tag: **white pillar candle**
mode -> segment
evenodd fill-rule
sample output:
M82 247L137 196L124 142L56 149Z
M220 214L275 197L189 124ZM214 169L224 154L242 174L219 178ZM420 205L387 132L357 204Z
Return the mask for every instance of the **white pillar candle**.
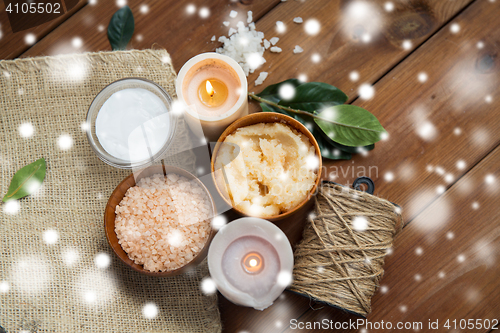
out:
M259 218L245 217L231 222L218 231L210 246L208 254L208 262L210 274L220 292L229 300L236 304L262 310L270 306L291 282L293 267L293 254L291 246L285 234L271 222Z
M215 53L203 53L192 58L180 69L176 83L176 91L179 101L186 106L184 116L188 125L195 134L200 137L205 136L211 141L216 141L227 126L239 118L248 114L247 79L240 65L230 57Z

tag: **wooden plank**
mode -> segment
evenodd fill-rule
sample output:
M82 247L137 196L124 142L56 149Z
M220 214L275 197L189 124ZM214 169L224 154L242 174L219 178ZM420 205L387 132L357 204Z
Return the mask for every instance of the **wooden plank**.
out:
M64 14L53 20L32 28L18 32L13 33L9 22L4 2L0 2L0 59L12 59L17 57L31 47L31 44L26 43L25 38L27 34L33 34L36 40L40 40L43 38L66 20L86 5L87 0L80 0L78 1L74 0L71 2L78 2L75 4L72 3L72 7Z
M128 1L134 15L135 21L135 32L129 47L137 49L156 47L166 48L170 53L174 67L178 70L190 58L199 53L212 51L220 44L209 41L213 35L220 36L227 33L229 28L223 25L223 21L230 21L234 27L238 20L246 21L247 11L251 10L256 21L281 1L278 0L256 2L251 1L230 2L223 0L216 0L208 2L201 0L196 0L188 2L180 1L137 1ZM94 5L87 6L76 15L56 29L49 35L26 52L23 57L31 56L64 54L68 53L110 50L106 32L107 26L112 15L118 8L115 1L99 1ZM76 35L83 40L83 45L77 49L73 47L71 41ZM201 18L198 11L202 8L207 8L210 14L208 18ZM228 17L232 9L239 13L235 19ZM194 5L195 13L189 13L187 9L189 5Z
M384 9L386 0L362 1L334 1L308 0L307 2L299 1L289 1L277 7L257 23L257 27L268 38L275 36L281 38L277 45L284 50L280 54L266 54L266 62L261 70L269 72L269 76L265 82L264 86L305 74L308 80L325 82L335 85L348 94L350 102L356 97L358 88L361 83L373 83L441 27L446 22L469 4L472 0L446 1L433 0L427 1L393 1L394 9L389 12ZM316 19L320 24L320 34L312 35L305 32L305 23L308 19ZM255 87L254 82L260 70L249 76L249 91L260 91L262 87ZM283 21L287 30L282 34L276 31L276 21ZM294 54L293 49L297 44L304 49L304 53ZM348 77L353 70L358 73L359 79L354 81ZM299 25L293 22L294 17L301 17L305 22ZM316 53L320 59L319 63L311 60Z
M497 205L500 200L499 177L500 145L490 154L450 188L445 194L435 201L408 226L396 241L394 251L386 263L386 270L382 284L384 292L380 291L373 298L373 313L367 318L371 323L390 322L395 325L399 322L423 322L423 332L430 331L427 323L439 320L439 329L432 332L465 331L452 322L456 319L459 326L461 320L472 320L498 319L500 312L500 280L500 266L498 265L500 245L500 210ZM324 319L343 322L358 320L355 316L349 316L335 309L327 307L316 311L309 310L306 314L300 317L299 322L317 322ZM452 327L449 331L444 325L449 318ZM484 328L466 331L490 332ZM488 175L492 175L494 180L490 183L486 181ZM295 332L290 327L282 332ZM362 326L355 330L346 330L346 332L357 332ZM432 225L430 221L441 224L437 227ZM309 332L319 332L322 330L309 330Z
M495 114L499 104L495 102L499 93L495 80L499 69L493 66L483 73L476 69L476 63L485 63L497 53L498 23L494 22L494 11L483 6L497 6L487 1L480 4L474 4L456 20L462 27L460 34L450 34L449 25L375 85L376 96L370 101L359 101L355 103L373 112L391 134L389 140L376 145L376 149L365 156L359 155L351 161L324 161L326 174L335 173L333 180L342 184L351 184L360 171L373 169L373 174L366 174L376 181L377 194L403 206L405 221L413 218L439 196L438 189L449 186L447 174L452 174L451 182L455 181L499 143L497 134L500 124ZM354 64L350 69L355 69L367 76L374 72L381 74L395 63L390 64L393 44L383 41L389 51L383 52L378 48L364 50L361 55L356 55L355 46L346 49L345 53L333 54L320 70L304 62L300 64L292 62L295 55L285 56L292 64L281 60L282 54L275 55L275 60L268 58L266 65L276 69L265 85L296 76L302 70L309 75L309 80L324 81L337 85L347 92L354 83L349 81L347 73L334 79L335 72L328 68L339 56L344 65L331 68L345 68ZM245 330L263 332L274 332L276 319L286 324L290 319L300 317L300 310L309 308L309 300L293 295L286 294L290 301L288 305L288 321L279 309L274 312L273 307L263 312L246 309L221 301L221 310L227 331ZM275 15L283 7L278 7L256 24L268 36L278 18L299 16L306 17L298 11L289 10L287 15ZM303 218L299 216L290 221L281 221L277 224L285 231L294 244L301 237ZM418 133L426 135L427 121L437 134L434 140L426 141ZM473 96L464 92L472 83L477 87L482 84L481 93ZM463 110L475 110L478 104L481 108L481 119L477 119ZM423 71L427 73L427 83L418 82L418 74ZM428 164L439 171L444 169L444 174L426 171ZM484 99L488 94L493 96L493 104L485 103ZM392 60L397 61L406 55L406 51L399 50L400 54ZM394 181L388 181L383 178L389 172L393 173ZM457 169L458 160L464 160L465 169ZM485 46L481 49L476 49L476 43L482 39ZM449 18L454 15L450 11L442 10L443 15ZM454 135L454 127L461 128L462 135ZM285 50L285 36L278 44ZM288 41L289 51L297 41ZM368 82L376 81L379 77L374 74ZM292 2L293 6L301 7L299 2ZM301 33L290 31L290 35L295 36ZM311 5L308 9L315 8L316 14L319 8ZM326 75L332 75L330 79L323 79ZM354 53L353 60L347 58ZM412 45L419 44L418 38ZM310 13L309 17L319 17ZM442 1L436 5L445 5ZM324 11L330 13L337 11Z

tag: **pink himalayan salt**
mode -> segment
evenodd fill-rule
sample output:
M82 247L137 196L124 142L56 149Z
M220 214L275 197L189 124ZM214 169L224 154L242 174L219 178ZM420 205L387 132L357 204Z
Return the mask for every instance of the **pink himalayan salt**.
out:
M169 174L165 176L158 174L150 177L141 179L136 186L129 188L121 202L116 208L115 230L120 244L129 257L136 263L153 272L174 270L187 264L201 251L207 240L211 230L209 218L212 214L208 197L202 188L196 183L176 174Z

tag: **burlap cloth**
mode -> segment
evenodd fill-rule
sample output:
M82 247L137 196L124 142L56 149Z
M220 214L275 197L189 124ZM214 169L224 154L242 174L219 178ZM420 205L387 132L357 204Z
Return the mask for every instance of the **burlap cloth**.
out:
M221 326L216 296L204 296L200 290L200 280L209 273L205 262L194 271L176 277L166 278L149 277L136 272L121 263L112 252L106 241L103 226L103 213L108 197L119 182L131 172L109 167L98 159L91 149L81 126L91 101L100 90L113 81L126 77L143 77L157 82L173 96L175 95L175 73L165 50L145 50L141 51L113 52L0 61L0 161L0 193L5 194L12 177L19 168L42 157L47 161L47 175L42 187L36 194L20 200L20 208L17 214L11 215L5 212L5 203L0 214L0 324L9 332L100 332L221 332ZM167 158L166 163L190 169L194 168L195 156L191 152ZM172 153L188 149L187 129L180 119ZM69 135L73 140L72 148L63 151L57 143L61 135ZM44 241L45 230L54 230L60 235L56 243L51 245ZM20 125L28 122L32 124L35 133L30 137L21 137ZM106 266L100 253L108 254L112 264Z

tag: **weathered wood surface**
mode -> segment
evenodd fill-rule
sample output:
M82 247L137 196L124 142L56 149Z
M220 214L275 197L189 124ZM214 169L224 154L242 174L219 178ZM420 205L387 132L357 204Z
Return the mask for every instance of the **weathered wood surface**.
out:
M30 48L30 44L26 43L25 38L27 34L33 34L36 41L40 41L43 38L59 25L81 9L86 4L87 0L73 0L70 2L78 2L70 9L69 7L67 12L61 16L51 21L45 23L36 27L25 30L15 33L13 33L8 19L6 9L3 0L0 4L0 59L11 59L17 57Z
M239 20L246 22L247 11L252 11L254 20L257 20L278 4L281 0L263 1L243 1L239 2L219 0L209 2L200 0L190 1L155 1L147 2L135 0L127 2L135 17L135 33L128 48L139 49L155 47L167 49L171 56L174 68L178 71L185 62L194 55L204 52L213 51L220 43L210 42L213 35L220 36L227 33L229 28L223 25L223 21L229 21L234 27ZM69 20L63 23L49 35L23 54L23 57L30 56L49 55L80 52L93 52L111 49L107 37L107 26L114 12L119 9L114 1L97 1L96 5L87 5ZM80 37L84 43L81 48L75 49L70 42L76 36ZM209 17L203 19L199 14L200 8L207 8L210 13ZM229 18L230 10L236 10L240 14L235 18ZM189 13L187 9L188 5L194 5L195 13Z
M449 319L499 317L498 270L487 262L498 250L498 207L498 193L484 183L485 174L493 173L498 180L499 149L491 153L500 143L499 65L500 24L496 17L500 9L498 1L415 1L394 2L395 8L390 13L384 10L385 1L370 1L370 19L359 19L352 9L353 1L249 1L231 2L218 0L208 3L195 0L196 14L187 14L185 2L163 1L149 2L147 14L140 10L144 1L128 1L136 20L136 30L130 48L164 47L170 52L174 66L178 70L187 59L199 53L214 50L220 43L210 41L211 36L227 35L228 28L222 25L223 21L246 21L246 11L252 9L258 30L264 32L267 38L280 37L278 44L284 51L278 54L265 53L266 64L249 77L249 90L258 92L266 85L305 73L309 81L323 81L337 86L348 93L350 100L374 113L390 133L390 137L365 156L358 155L351 161L326 161L326 175L333 173L333 180L342 184L351 183L358 175L359 168L377 167L379 173L370 175L376 182L377 194L403 206L405 221L412 221L397 241L395 250L386 263L387 272L382 282L389 290L386 294L378 293L373 300L373 312L369 320L427 320L431 318ZM87 5L52 31L21 56L32 56L106 50L110 49L105 30L112 15L118 8L114 1L99 1L95 6ZM236 306L221 297L220 302L225 332L278 332L287 330L290 320L312 321L326 318L343 321L353 317L338 310L327 308L317 311L308 310L320 307L299 296L286 292L272 307L262 312ZM294 244L300 237L305 213L291 220L277 222ZM24 46L24 40L5 36L5 23L0 15L4 37L0 41L10 53L2 58L14 57ZM293 17L314 18L322 24L318 36L310 36L304 32L304 24L292 23ZM367 102L356 98L359 84L375 84L375 96ZM271 73L261 88L252 84L260 71ZM277 33L274 26L278 20L287 24L286 34ZM206 5L212 14L206 19L199 17L198 10ZM83 46L76 50L70 43L75 36L82 38ZM241 12L238 18L229 20L228 13L233 9ZM300 45L305 52L293 55L294 45ZM445 225L432 231L429 227L444 220ZM359 80L350 80L351 71L358 71ZM453 23L458 23L459 31L453 34L450 29ZM428 79L421 83L417 77L424 71ZM315 52L322 58L316 63L310 60ZM477 210L470 210L476 200L481 207ZM461 253L466 257L462 263L456 260ZM450 230L455 237L450 241L446 236ZM419 246L423 252L419 257L414 254Z

